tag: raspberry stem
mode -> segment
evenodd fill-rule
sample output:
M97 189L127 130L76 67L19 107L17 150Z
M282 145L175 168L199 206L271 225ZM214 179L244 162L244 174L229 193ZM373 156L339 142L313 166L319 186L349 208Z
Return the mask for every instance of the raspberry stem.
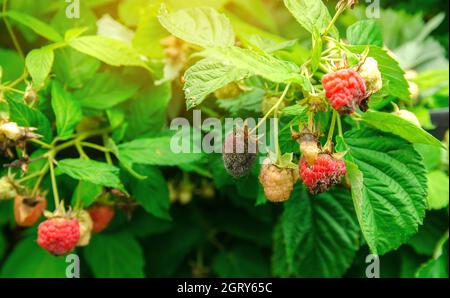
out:
M291 83L289 83L285 88L283 92L283 93L279 99L274 105L265 115L258 123L249 133L250 135L254 133L266 120L273 112L274 110L278 108L278 107L282 102L286 96L289 89L291 85Z
M56 208L60 205L59 203L60 201L57 186L56 178L55 173L54 166L53 161L54 163L54 158L53 154L50 154L48 158L49 160L50 173L51 177L52 187L55 205L55 209Z
M330 128L330 129L328 133L327 141L326 143L332 142L332 139L333 137L336 124L337 117L337 113L334 109L333 112Z

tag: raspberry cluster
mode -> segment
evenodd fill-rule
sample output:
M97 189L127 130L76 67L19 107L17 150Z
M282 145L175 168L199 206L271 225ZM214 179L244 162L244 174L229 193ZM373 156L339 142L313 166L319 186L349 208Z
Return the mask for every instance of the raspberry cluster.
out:
M334 185L340 183L341 179L346 173L346 168L344 160L334 158L331 154L323 153L318 155L315 161L310 165L304 157L301 158L299 168L300 176L304 183L309 189L312 194L318 194L326 191Z
M339 71L327 74L322 79L322 83L325 90L326 96L329 100L333 108L341 114L350 114L354 112L357 106L359 106L362 100L366 99L366 85L364 80L354 69L344 69Z

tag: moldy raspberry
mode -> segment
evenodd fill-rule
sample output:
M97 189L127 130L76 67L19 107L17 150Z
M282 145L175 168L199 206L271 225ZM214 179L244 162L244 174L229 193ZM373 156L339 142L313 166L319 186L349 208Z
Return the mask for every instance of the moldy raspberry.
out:
M73 250L77 244L80 238L80 228L78 220L66 217L55 217L46 220L39 225L38 230L38 236L37 241L38 245L42 247L54 255L63 255Z
M322 78L322 82L326 95L330 102L333 108L341 114L350 114L354 112L356 108L366 96L366 86L363 78L353 69L344 69L339 71L327 74Z
M256 142L249 134L247 126L244 126L244 128L235 130L225 138L223 149L223 159L225 168L229 174L235 177L242 177L246 175L251 168L257 155L256 152Z
M323 153L318 155L318 156L312 165L308 164L308 163L304 157L301 158L299 166L300 176L304 183L309 189L312 194L318 194L327 191L331 187L336 184L340 183L341 179L346 173L346 168L344 160L334 158L333 156L327 153Z

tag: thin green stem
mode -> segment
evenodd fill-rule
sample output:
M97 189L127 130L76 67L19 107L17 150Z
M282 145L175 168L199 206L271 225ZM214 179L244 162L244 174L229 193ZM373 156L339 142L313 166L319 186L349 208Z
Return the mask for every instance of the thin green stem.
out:
M108 164L112 165L113 163L111 154L109 150L107 151L105 151L105 158ZM106 144L108 140L108 136L107 134L104 134L102 135L103 141L104 146Z
M55 173L54 166L53 161L54 163L54 156L50 155L52 156L49 156L49 163L51 179L53 192L54 200L55 204L55 208L57 208L58 207L60 202L57 186L56 178Z
M275 104L266 114L252 130L250 133L251 134L255 132L266 120L278 107L283 101L286 96L291 84L289 83L284 90L283 93L279 99Z
M41 171L40 171L33 173L18 180L17 179L17 183L19 183L19 184L24 182L41 175Z
M331 141L333 137L336 124L337 116L337 112L333 110L333 113L330 128L329 133L328 131L327 143Z
M31 139L30 141L46 149L51 149L52 147L51 145L44 142L38 139Z
M339 8L336 12L334 16L323 33L322 36L326 36L333 27L339 17L346 8L346 6L344 5L340 7Z
M80 144L81 146L90 148L94 149L98 151L105 152L110 152L110 150L103 146L98 145L93 143L85 142L80 142Z
M75 146L80 156L80 158L88 160L90 159L88 155L86 154L80 141L77 141L75 144Z
M41 169L39 177L36 182L34 186L31 194L32 196L36 195L36 194L43 179L47 173L50 166L48 161L42 169Z
M340 135L343 139L343 134L342 121L340 116L339 114L337 118L338 131L339 137Z
M3 2L2 15L8 32L19 55L23 58L25 57L20 45L15 35L9 22L7 18L7 14L6 12L7 8L7 4L8 0L4 0Z

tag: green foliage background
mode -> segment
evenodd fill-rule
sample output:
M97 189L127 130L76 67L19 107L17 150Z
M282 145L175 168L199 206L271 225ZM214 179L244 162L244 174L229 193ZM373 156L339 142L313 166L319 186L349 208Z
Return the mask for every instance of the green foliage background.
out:
M350 118L343 125L348 131L338 145L349 148L347 163L353 190L340 186L315 198L298 184L290 200L284 205L267 204L257 178L259 169L257 164L247 178L233 179L226 174L220 154L192 154L178 155L170 152L170 119L180 116L191 117L192 113L185 109L185 91L190 88L197 92L186 99L190 108L205 100L198 108L208 116L261 115L260 105L267 81L283 83L291 81L308 88L302 78L295 75L298 65L311 56L311 35L295 19L281 1L239 0L190 1L104 0L82 1L81 18L70 20L65 17L66 4L62 1L9 0L8 17L26 59L16 50L4 23L0 24L0 83L8 83L22 76L25 65L38 91L39 103L33 107L24 104L21 93L3 90L11 119L21 125L37 127L43 141L50 143L57 136L60 141L69 141L74 133L95 143L103 142L102 135L87 136L82 130L109 126L107 146L116 165L109 165L103 153L87 147L85 154L98 161L80 160L74 148L62 151L56 171L60 196L73 205L79 196L87 207L103 186L119 188L130 193L139 205L130 218L120 209L106 231L93 237L89 246L75 250L81 257L81 276L86 277L257 277L282 276L315 277L365 277L366 256L372 252L381 254L381 277L448 277L448 151L440 148L441 142L403 120L378 111L389 111L389 103L394 101L415 113L425 129L434 129L429 110L448 109L448 2L435 0L435 5L421 1L382 1L385 6L374 32L369 32L370 42L364 38L367 27L355 22L365 18L362 6L340 17L336 30L350 40L352 52L361 53L369 43L370 52L382 65L383 80L388 81L380 96L374 96L371 103L372 111L363 115L363 130L349 130L355 126ZM0 201L0 277L65 277L65 257L53 257L35 244L36 228L22 229L15 225L10 201ZM189 59L181 70L164 64L164 53L160 40L179 29L176 16L157 17L161 1L172 11L184 8L206 6L221 10L231 20L232 30L225 19L216 28L225 28L208 43L201 37L180 32L196 51L203 47L202 60ZM240 97L229 100L210 100L209 91L194 89L199 86L211 91L245 76L253 89ZM290 140L289 124L305 115L304 110L286 109L280 136L281 149L299 154L297 145ZM98 22L105 14L126 27L114 32L123 40L135 32L130 45L92 36L101 28L118 28L111 25L102 27ZM422 92L417 100L412 102L401 67L419 73L413 80ZM190 193L194 197L186 204L181 200L171 202L168 181L174 182L179 193ZM250 50L234 47L234 34L244 42L271 53L263 58ZM50 177L46 175L41 184L53 196ZM379 47L384 44L397 56L399 64ZM189 66L185 87L177 76ZM42 166L39 161L30 166L30 172L38 172ZM358 200L370 202L360 210L353 203ZM382 195L373 192L375 181L379 181ZM360 218L377 218L377 225L371 225ZM384 197L400 206L394 212ZM27 85L21 81L15 88L23 92ZM209 70L207 80L199 74L203 68ZM323 123L329 123L329 115L322 113ZM334 11L334 1L329 1L329 10ZM229 60L231 67L217 62ZM39 156L42 152L35 150L32 156ZM386 170L393 163L396 169ZM444 19L433 25L440 16Z

